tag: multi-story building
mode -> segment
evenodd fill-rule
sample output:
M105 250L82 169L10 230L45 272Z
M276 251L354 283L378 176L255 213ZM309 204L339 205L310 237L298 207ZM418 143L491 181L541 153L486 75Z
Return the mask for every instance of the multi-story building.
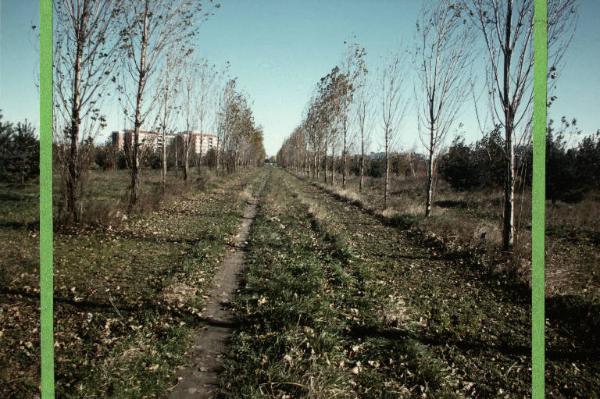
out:
M124 148L124 135L122 132L118 131L113 131L111 134L111 145L119 151L122 151Z
M131 147L133 139L134 130L126 130L124 131L114 131L112 134L112 145L116 147L119 150L125 150ZM159 138L158 139L159 134L157 132L147 131L140 130L138 138L140 144L143 146L149 147L155 150L158 148Z
M218 139L216 135L209 133L192 132L192 151L196 154L207 154L209 150L218 148ZM151 131L139 131L139 141L141 145L151 148L154 152L162 148L162 136L160 133ZM125 150L130 147L133 136L133 130L127 130L123 131L116 131L112 132L111 139L112 145L119 150ZM183 142L188 133L184 131L176 134L166 134L167 147L175 143L183 147Z
M192 132L192 143L191 147L193 152L196 154L202 154L204 155L208 153L208 151L214 148L216 149L218 145L218 139L216 135L209 133ZM182 143L189 132L183 131L178 136Z
M155 151L162 148L162 134L154 131L146 131L140 130L138 138L140 144ZM123 150L130 148L133 138L134 131L130 129L123 131L113 131L111 137L112 145L116 147L119 150ZM167 147L172 143L176 136L173 134L166 134Z

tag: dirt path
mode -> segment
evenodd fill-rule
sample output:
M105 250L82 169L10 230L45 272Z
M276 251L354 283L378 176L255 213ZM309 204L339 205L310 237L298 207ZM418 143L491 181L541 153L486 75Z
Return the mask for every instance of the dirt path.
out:
M169 397L173 399L188 398L200 399L212 397L213 392L216 387L218 374L222 365L222 356L225 351L228 340L234 329L234 316L228 305L232 298L239 284L239 278L244 266L245 249L251 226L256 216L259 199L267 181L268 177L261 183L260 188L254 198L248 201L240 227L232 245L233 249L224 259L219 270L214 278L214 286L206 302L206 309L203 314L206 320L204 325L197 333L193 340L193 344L189 352L190 364L178 373L178 383L173 389Z
M492 284L470 267L414 242L400 229L386 225L353 205L339 201L325 192L280 170L275 170L253 229L247 259L246 282L234 304L243 320L235 337L223 380L224 397L286 397L403 398L528 397L528 314L524 298L513 298L500 285Z

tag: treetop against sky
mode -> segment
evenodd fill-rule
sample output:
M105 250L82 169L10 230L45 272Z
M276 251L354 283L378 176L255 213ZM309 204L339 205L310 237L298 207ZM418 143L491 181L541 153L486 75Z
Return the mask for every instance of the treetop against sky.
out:
M416 21L421 7L421 1L393 1L343 0L315 1L230 0L221 2L221 6L200 28L195 52L220 67L229 62L231 76L237 76L240 88L250 96L256 121L264 127L266 152L274 155L285 138L300 123L304 110L319 79L341 62L345 40L356 40L367 49L366 61L372 76L381 68L388 54L403 47L411 48L414 42ZM39 22L39 6L37 1L1 1L0 6L0 107L5 119L13 121L28 119L36 126L38 122L38 90L36 86L39 47L36 41L37 31L31 27ZM580 0L579 5L579 19L574 38L566 54L555 93L558 97L548 115L556 119L563 115L577 120L584 133L591 133L600 128L600 117L596 111L600 100L600 75L596 72L600 61L600 30L595 22L600 14L600 2L593 0ZM418 138L416 110L412 110L405 119L399 141L400 147L422 149ZM460 129L469 141L479 138L480 134L473 109L473 100L465 103L458 120L465 125ZM118 103L104 103L108 126L96 140L103 141L111 131L124 128L123 117ZM375 134L371 150L378 151L382 145ZM408 84L411 90L415 77L411 72ZM449 138L460 130L456 128L450 132Z

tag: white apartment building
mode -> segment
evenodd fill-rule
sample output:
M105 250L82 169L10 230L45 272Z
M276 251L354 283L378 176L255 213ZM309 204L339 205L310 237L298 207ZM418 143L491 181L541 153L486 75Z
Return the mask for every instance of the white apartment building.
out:
M195 154L205 154L210 150L218 147L218 139L216 135L209 133L192 132L192 148ZM139 141L141 145L149 147L155 151L162 148L162 136L160 133L151 131L139 131ZM130 146L133 138L133 130L129 129L124 131L114 131L111 135L111 143L119 150L124 150ZM176 134L166 134L167 147L172 145L177 138L177 144L182 144L184 139L188 133L184 131Z
M209 133L192 132L192 148L195 154L206 154L210 150L214 148L216 149L218 145L218 139L216 135ZM181 132L179 137L185 137L189 132Z
M133 141L133 130L129 129L124 131L113 131L111 137L112 145L119 150L124 150L130 148L131 144ZM152 148L153 150L157 150L160 146L162 139L161 135L157 132L140 130L138 140L139 138L139 143L143 146ZM167 139L167 142L172 141L172 137L171 140Z

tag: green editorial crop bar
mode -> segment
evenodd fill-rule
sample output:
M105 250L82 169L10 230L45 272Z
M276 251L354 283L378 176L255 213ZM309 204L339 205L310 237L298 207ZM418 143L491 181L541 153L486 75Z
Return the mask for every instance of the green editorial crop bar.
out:
M544 398L545 392L544 374L545 370L545 342L544 338L545 320L545 285L544 281L545 243L545 160L547 114L547 69L548 60L547 17L547 0L535 0L534 11L534 104L533 127L533 172L532 195L532 398L537 399Z
M40 301L41 305L40 314L41 327L40 332L41 354L41 393L42 399L49 399L54 398L54 351L53 328L53 236L52 193L52 152L53 100L52 65L53 45L52 0L40 0L40 208Z

